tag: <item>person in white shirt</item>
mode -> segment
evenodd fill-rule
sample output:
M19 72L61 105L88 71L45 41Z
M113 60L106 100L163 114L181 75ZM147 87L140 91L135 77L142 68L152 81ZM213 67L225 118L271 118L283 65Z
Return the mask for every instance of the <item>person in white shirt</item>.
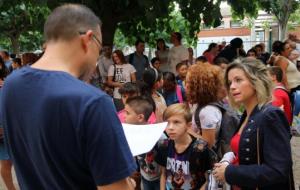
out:
M174 73L176 73L176 65L181 62L185 62L187 63L189 58L189 54L188 49L181 44L182 35L178 32L173 32L171 35L171 42L174 46L169 50L168 64L170 67L170 71Z

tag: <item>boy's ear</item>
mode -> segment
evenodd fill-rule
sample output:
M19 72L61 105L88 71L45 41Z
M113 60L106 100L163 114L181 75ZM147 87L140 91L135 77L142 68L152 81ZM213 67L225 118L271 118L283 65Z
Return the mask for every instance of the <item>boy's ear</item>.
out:
M192 122L188 122L187 124L187 128L190 129L192 128Z
M144 123L145 121L145 119L144 114L138 114L138 119L139 123Z

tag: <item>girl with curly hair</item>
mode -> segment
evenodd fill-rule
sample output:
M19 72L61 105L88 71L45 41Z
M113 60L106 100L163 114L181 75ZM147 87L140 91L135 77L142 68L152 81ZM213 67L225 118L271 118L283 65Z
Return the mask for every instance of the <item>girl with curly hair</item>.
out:
M213 105L209 105L212 103L217 102L223 98L221 89L223 89L222 74L222 70L216 66L212 65L208 63L202 64L196 64L191 66L188 71L186 79L186 92L187 100L191 105L194 112L192 122L192 129L190 133L195 136L200 136L207 141L209 146L212 147L215 145L216 139L216 134L219 130L221 125L222 114L219 108ZM195 119L199 117L200 123ZM198 112L199 116L195 116Z

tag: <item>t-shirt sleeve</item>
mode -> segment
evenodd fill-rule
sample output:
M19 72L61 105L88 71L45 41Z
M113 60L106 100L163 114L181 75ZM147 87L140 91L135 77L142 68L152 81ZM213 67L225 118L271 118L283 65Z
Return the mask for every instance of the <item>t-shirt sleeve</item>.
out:
M111 65L108 70L108 76L114 76L114 65Z
M118 118L111 99L107 96L102 97L90 102L87 106L84 118L82 125L84 129L83 136L83 140L85 145L83 150L88 166L97 185L107 185L125 178L131 175L136 169L136 165L130 150L121 124Z
M159 140L157 144L157 153L155 157L155 161L160 165L164 167L166 167L167 159L167 154L168 144L168 140L166 139L162 139L164 140Z
M222 115L221 111L216 107L214 106L209 105L200 110L199 116L202 130L203 129L215 129L221 125Z

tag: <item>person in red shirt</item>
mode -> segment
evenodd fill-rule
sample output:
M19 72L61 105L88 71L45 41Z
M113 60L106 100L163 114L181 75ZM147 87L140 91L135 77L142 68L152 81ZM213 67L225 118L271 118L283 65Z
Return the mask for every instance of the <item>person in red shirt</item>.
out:
M290 125L292 124L292 116L291 105L289 97L289 94L287 90L284 86L282 82L283 77L283 73L280 67L276 66L273 66L268 68L268 71L270 75L275 86L272 94L273 95L272 104L273 106L280 107L284 112L287 118Z
M218 52L219 49L217 44L215 43L211 43L210 45L209 43L208 49L204 51L203 56L205 56L207 59L209 63L213 64L214 62L215 57L217 56Z

